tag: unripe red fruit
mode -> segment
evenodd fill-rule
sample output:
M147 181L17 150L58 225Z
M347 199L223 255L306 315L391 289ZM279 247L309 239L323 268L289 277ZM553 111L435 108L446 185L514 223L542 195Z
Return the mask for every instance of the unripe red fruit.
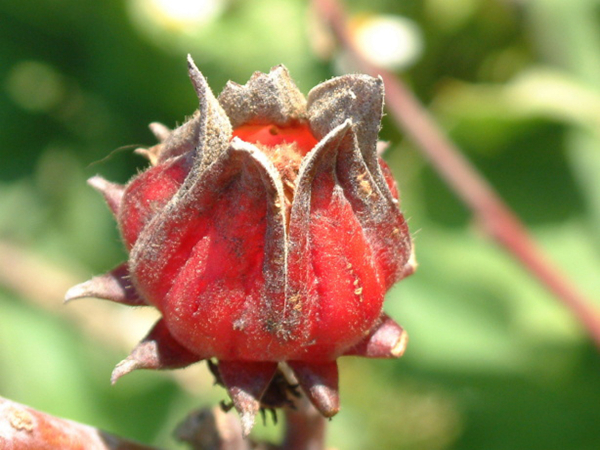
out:
M70 290L66 298L95 296L132 305L149 304L160 310L162 319L113 375L114 379L136 368L179 368L201 359L218 358L218 372L242 416L246 433L280 363L286 362L315 406L327 417L338 411L336 357L348 354L376 357L399 357L405 347L406 333L381 311L385 293L395 282L415 271L410 236L398 205L398 191L388 168L377 155L377 136L382 113L383 91L381 80L361 75L340 76L314 88L306 101L281 65L267 74L255 74L246 86L229 83L217 100L190 59L190 76L200 100L200 109L189 121L172 132L155 123L152 128L164 142L144 151L154 165L123 188L95 177L91 183L103 192L118 221L130 258L125 265Z

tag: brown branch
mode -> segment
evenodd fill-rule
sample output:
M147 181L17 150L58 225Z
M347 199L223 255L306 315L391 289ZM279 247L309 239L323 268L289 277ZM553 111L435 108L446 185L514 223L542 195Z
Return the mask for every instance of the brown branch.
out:
M57 449L66 450L157 450L156 448L136 443L110 434L90 426L64 419L58 418L12 401L0 397L0 450L53 450Z
M573 313L585 327L597 346L600 347L600 316L598 311L593 305L558 269L535 242L519 219L502 200L489 184L436 124L434 120L417 98L407 88L403 82L390 73L369 63L357 49L347 30L345 14L340 2L336 0L313 0L314 6L320 17L328 24L339 41L348 52L360 69L374 76L382 76L386 90L386 104L397 124L414 142L455 192L473 212L485 231L511 254Z

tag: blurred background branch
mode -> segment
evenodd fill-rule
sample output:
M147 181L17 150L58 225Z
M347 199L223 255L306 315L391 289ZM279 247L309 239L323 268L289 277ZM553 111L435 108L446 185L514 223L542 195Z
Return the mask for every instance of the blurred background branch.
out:
M328 23L338 39L362 71L382 78L386 89L386 103L394 118L398 127L411 138L445 180L472 211L478 223L488 235L499 243L566 306L570 309L582 324L600 349L600 313L593 305L549 259L543 250L535 242L520 220L496 193L492 187L437 125L425 108L400 79L382 68L370 63L367 56L361 53L349 32L342 1L336 0L314 0L313 4L324 20Z

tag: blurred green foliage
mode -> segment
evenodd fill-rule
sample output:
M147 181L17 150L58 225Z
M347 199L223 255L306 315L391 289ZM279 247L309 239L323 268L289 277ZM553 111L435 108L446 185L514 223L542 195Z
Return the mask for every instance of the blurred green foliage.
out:
M8 243L81 280L107 270L125 258L113 221L99 196L84 184L95 173L122 183L146 163L130 152L135 146L154 144L146 124L158 120L172 127L194 111L197 101L186 74L185 53L191 53L217 93L228 79L243 83L255 70L266 71L273 65L285 63L303 91L338 73L343 64L317 58L314 46L319 33L301 0L240 0L204 2L218 7L195 22L165 16L151 0L42 0L34 1L0 0L0 243ZM347 358L341 361L342 412L331 422L330 445L345 450L367 449L600 449L600 357L574 317L502 251L480 235L471 223L471 215L388 118L380 137L393 143L386 157L397 177L415 241L420 268L415 275L390 291L386 309L412 336L406 356L398 361L370 361ZM352 14L400 15L410 19L420 28L425 48L416 64L399 73L429 106L439 122L527 224L549 253L583 290L600 298L600 36L598 0L368 0L346 1ZM31 286L50 281L28 266L20 266L5 253L0 256L0 394L43 410L158 445L177 448L169 433L191 408L214 404L225 395L216 387L194 397L183 391L171 378L155 373L134 373L114 387L108 386L111 367L126 354L96 341L57 308L41 309L9 277L21 275ZM258 432L275 437L272 425Z

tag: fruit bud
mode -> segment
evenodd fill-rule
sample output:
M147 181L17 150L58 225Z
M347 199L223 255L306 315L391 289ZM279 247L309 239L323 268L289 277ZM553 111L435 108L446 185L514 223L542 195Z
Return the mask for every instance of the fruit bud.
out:
M229 82L217 100L201 74L189 58L189 74L199 99L199 108L189 121L172 131L160 124L150 125L160 143L151 148L137 151L149 158L152 166L122 187L94 176L89 184L101 191L117 220L130 260L108 273L70 289L66 299L94 296L130 305L152 305L163 315L150 333L114 371L113 380L135 369L165 369L182 367L203 359L218 359L219 381L224 384L241 416L244 432L249 433L263 397L268 396L280 362L290 366L305 394L324 416L331 417L339 410L337 358L348 354L382 359L400 357L406 345L406 332L382 311L385 293L394 283L412 273L415 267L409 230L399 208L397 187L386 164L377 156L377 139L383 107L383 81L364 75L346 75L321 83L304 98L283 66L274 67L269 74L255 73L245 86Z

